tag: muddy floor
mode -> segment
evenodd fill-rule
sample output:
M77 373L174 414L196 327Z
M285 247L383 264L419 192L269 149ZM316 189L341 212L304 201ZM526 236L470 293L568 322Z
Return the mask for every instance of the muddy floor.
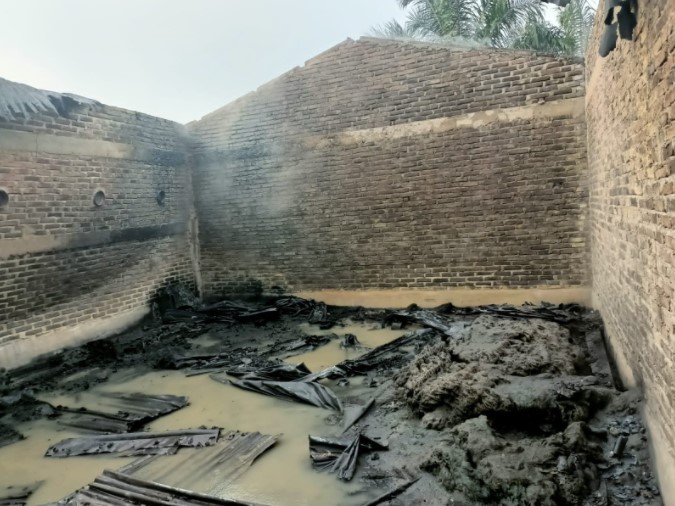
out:
M340 308L289 297L255 302L229 302L203 307L184 293L174 291L158 301L152 318L125 334L47 356L0 376L0 504L76 504L71 494L93 482L105 470L118 470L135 478L243 503L278 505L454 504L547 505L657 505L662 503L650 466L647 435L642 422L640 396L617 385L604 350L601 322L596 314L577 306L496 306L458 309L449 304L430 312L413 307L403 311ZM222 457L227 441L210 448L175 447L169 455L130 456L128 452L46 457L47 450L66 438L96 438L108 432L151 433L220 428L221 439L238 431L276 438L258 455ZM182 403L144 420L129 411L129 396L139 394ZM308 436L344 442L343 446L322 447Z

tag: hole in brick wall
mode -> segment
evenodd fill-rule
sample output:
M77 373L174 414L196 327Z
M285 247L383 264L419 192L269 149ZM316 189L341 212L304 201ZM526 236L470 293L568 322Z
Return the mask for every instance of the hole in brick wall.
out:
M9 202L9 194L4 190L0 190L0 208L7 206Z
M161 191L157 192L156 198L157 202L160 206L163 206L165 203L166 198L166 194L164 190L159 190Z
M104 205L105 201L105 193L100 190L95 193L93 198L93 202L95 206L100 207Z

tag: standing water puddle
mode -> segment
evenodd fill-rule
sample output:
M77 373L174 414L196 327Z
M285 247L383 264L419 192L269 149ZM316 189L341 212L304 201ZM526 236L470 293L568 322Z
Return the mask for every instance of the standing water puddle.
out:
M189 397L190 405L147 425L144 430L158 431L217 426L224 429L282 435L277 444L255 461L249 470L231 483L220 483L216 471L203 474L193 472L189 465L180 467L187 454L201 450L181 449L176 456L164 456L152 466L137 472L138 477L221 497L272 505L361 505L371 494L363 494L363 484L356 482L340 482L334 474L316 472L312 469L308 449L308 435L336 435L341 432L336 413L303 404L287 402L215 382L206 375L190 377L179 371L157 371L138 376L122 371L103 384L77 395L46 395L41 398L52 404L106 410L105 399L98 393L109 392L141 392L147 394L169 394ZM28 506L57 501L91 482L105 469L118 469L135 459L100 456L80 456L63 459L42 457L49 446L63 439L82 435L60 425L55 421L40 420L17 427L28 439L0 449L0 488L44 481L43 485L29 498ZM365 353L367 349L341 349L341 339L336 339L312 352L288 358L289 363L305 363L313 372ZM351 324L326 331L302 323L299 330L308 334L355 334L363 346L375 347L401 336L405 331L385 329L372 329L371 325ZM345 398L349 392L349 388L332 386L337 396Z
M346 326L338 326L328 330L318 330L316 326L305 323L299 325L300 330L309 335L327 335L336 334L341 337L346 334L352 334L356 336L362 346L353 348L341 348L342 339L336 339L313 351L285 359L286 362L296 364L304 363L311 371L318 371L348 359L355 359L367 352L369 348L374 348L390 342L416 327L410 327L405 330L393 330L389 328L381 328L377 325L369 324L354 323L347 320Z

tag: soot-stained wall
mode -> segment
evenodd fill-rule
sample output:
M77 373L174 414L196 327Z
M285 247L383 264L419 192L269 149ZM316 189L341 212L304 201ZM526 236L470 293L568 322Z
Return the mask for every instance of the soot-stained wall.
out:
M609 341L625 379L643 386L647 401L647 409L662 488L670 504L675 503L675 337L675 0L640 1L634 42L620 40L617 48L605 58L598 58L597 51L602 26L602 16L598 16L587 59L587 105L590 182L590 212L594 303L605 321ZM604 12L602 0L598 11Z
M71 336L91 337L106 330L106 321L122 325L146 311L150 297L163 284L179 280L193 285L195 279L189 238L192 198L187 145L183 127L170 121L100 104L90 100L50 94L1 79L3 102L0 106L0 188L10 201L0 205L0 359L9 367L14 357L8 350L29 339L60 332L64 338L58 342L65 345ZM94 205L94 194L103 191L106 196L101 206Z
M206 295L278 288L288 290L404 288L445 289L455 287L488 288L574 287L587 285L585 223L587 200L583 65L580 61L514 51L453 49L419 44L363 39L341 44L235 102L188 126L195 145L196 168L193 176L200 224L200 243L203 284Z

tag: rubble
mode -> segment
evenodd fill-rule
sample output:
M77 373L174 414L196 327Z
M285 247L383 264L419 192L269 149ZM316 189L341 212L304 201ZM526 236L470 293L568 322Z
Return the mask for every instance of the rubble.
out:
M282 363L258 369L256 368L245 367L226 371L228 375L248 380L290 381L302 380L313 373L303 364L295 365Z
M133 506L140 505L155 506L159 505L170 506L261 506L252 503L214 497L171 487L157 483L142 480L111 471L107 471L92 483L69 497L58 503L63 505L76 504L84 504L92 506Z
M254 462L258 458L273 447L281 439L281 434L273 435L268 435L257 432L243 432L233 430L222 432L216 443L195 453L172 457L172 461L170 465L159 456L142 457L119 470L125 474L135 476L142 470L144 476L157 477L168 483L181 482L183 486L190 486L184 481L185 469L192 469L199 470L199 474L213 476L221 486L231 483L248 469Z
M14 486L0 489L0 506L24 506L33 494L42 484L42 482L36 482L29 485L23 486Z
M211 446L218 440L220 429L197 429L162 432L141 432L112 435L72 438L63 440L49 447L44 456L62 458L82 455L105 454L111 453L120 456L149 455L172 455L182 447L191 447L195 448Z
M622 395L600 378L591 375L586 339L578 339L556 321L570 323L574 319L544 306L545 319L533 318L531 309L527 309L525 318L513 319L520 312L509 310L482 314L452 339L429 346L414 359L397 380L406 401L428 429L442 430L446 437L421 464L422 468L436 476L447 489L470 503L575 505L582 504L601 486L610 504L651 504L649 498L631 496L629 503L619 499L621 495L604 477L601 471L612 449L619 456L622 443L608 440L604 430L596 428L616 406Z
M379 451L388 450L387 446L381 444L359 433L358 433L350 439L340 439L322 438L314 436L309 436L310 448L310 457L315 467L321 470L326 470L332 473L337 473L339 479L346 481L351 480L354 475L359 454L362 452Z
M95 432L123 433L61 441L47 451L54 456L105 453L142 457L120 469L121 476L169 482L187 490L204 474L227 486L282 437L234 430L226 432L133 432L158 416L165 416L187 404L186 397L144 394L116 394L114 409L53 406L41 400L40 393L60 388L73 393L86 391L118 371L180 370L181 379L209 373L214 380L232 387L332 410L323 419L328 437L310 436L310 457L315 467L330 470L356 488L347 504L444 504L659 505L661 500L650 468L647 436L640 414L641 399L637 391L622 392L605 353L601 322L596 314L577 305L496 305L462 309L449 304L431 310L414 307L393 311L333 307L296 297L279 297L252 302L224 301L204 306L182 289L170 289L156 299L154 310L159 319L126 333L38 359L33 365L0 374L0 442L18 442L17 422L45 419ZM315 332L316 327L347 327L355 321L366 327L401 329L401 336L371 349L357 343L369 342L351 328L340 334ZM131 491L110 476L78 492L79 499L96 500L95 504L128 504L119 496ZM176 489L162 491L164 504L202 504L191 496L172 496ZM314 372L302 362L311 363L311 351L338 358ZM158 490L140 482L132 488L145 500L156 500ZM182 445L204 446L197 451L181 451L167 460ZM116 492L105 496L106 485ZM222 398L212 401L222 409Z
M246 379L238 380L231 379L225 380L212 376L214 380L235 386L243 389L289 401L306 403L322 408L342 411L342 406L339 400L331 390L319 383L309 382L288 381L284 382L280 381L272 381L250 380Z
M435 333L431 330L426 329L410 332L388 343L376 348L356 359L340 362L336 367L344 371L349 375L363 375L375 369L383 367L391 367L393 363L397 362L400 358L399 350L403 347L407 346L418 341L424 341L434 337Z
M129 394L104 394L110 399L114 400L120 409L115 413L109 413L83 408L70 408L58 405L55 410L62 415L59 419L59 423L68 426L94 432L107 433L120 433L138 430L144 425L160 417L171 413L188 405L188 399L182 396L160 395L150 395L139 393Z
M454 329L452 322L435 312L427 310L422 310L414 307L404 311L398 311L390 313L385 319L383 325L397 325L400 329L407 323L418 323L424 326L435 330L447 336L452 336Z

